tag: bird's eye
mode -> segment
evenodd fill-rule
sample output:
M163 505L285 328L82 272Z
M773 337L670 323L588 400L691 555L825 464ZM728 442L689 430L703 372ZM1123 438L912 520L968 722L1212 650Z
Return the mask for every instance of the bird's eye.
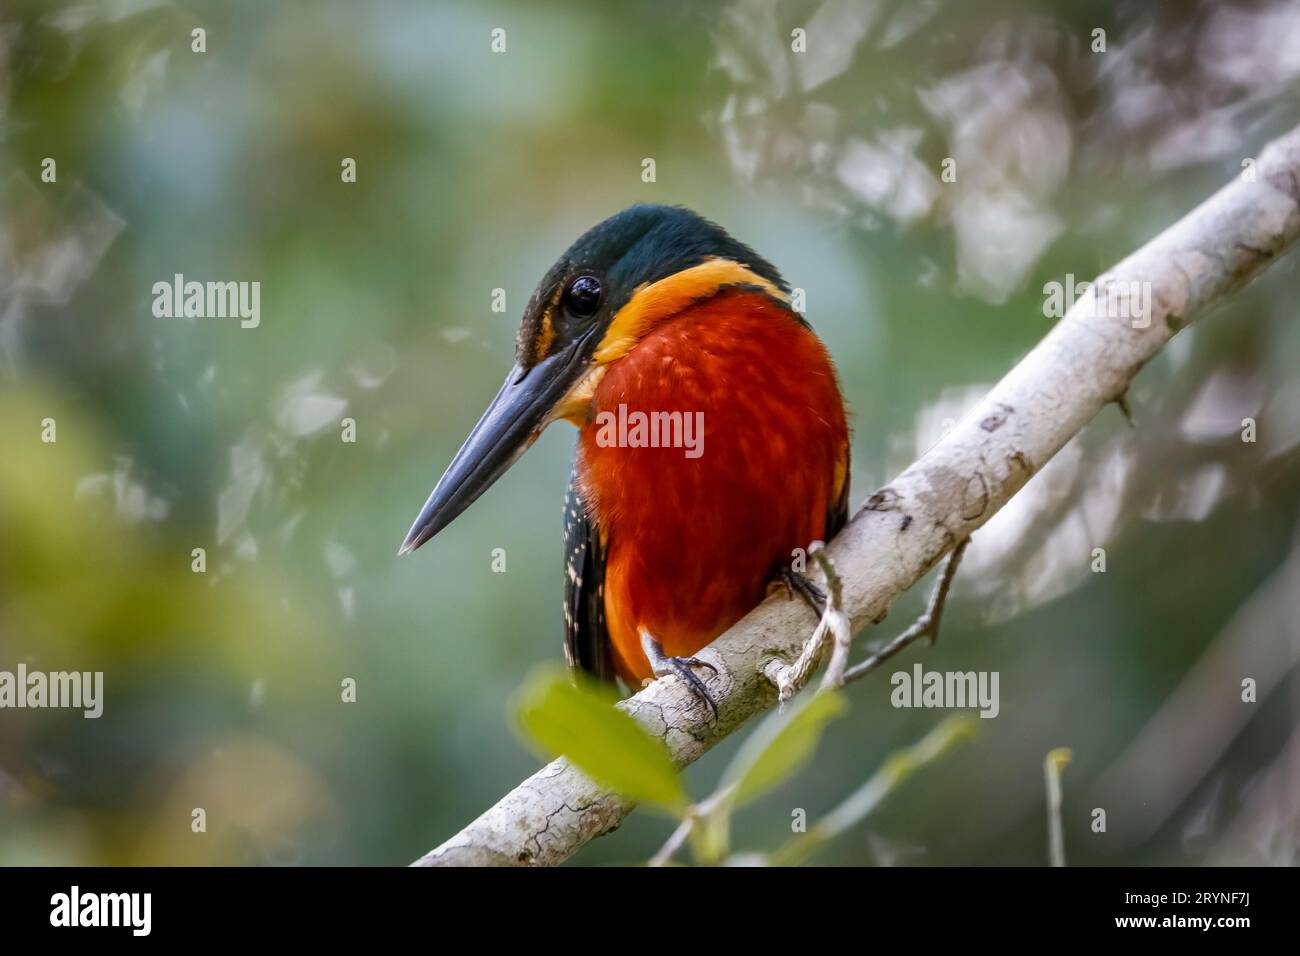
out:
M598 279L589 275L585 275L572 280L565 293L565 304L568 311L574 316L580 318L587 318L595 313L599 305L602 293L602 286Z

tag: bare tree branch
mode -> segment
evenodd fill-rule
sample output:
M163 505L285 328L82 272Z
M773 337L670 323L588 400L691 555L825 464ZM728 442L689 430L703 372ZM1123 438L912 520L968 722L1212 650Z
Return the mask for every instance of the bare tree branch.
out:
M1107 404L1122 401L1135 375L1188 321L1238 289L1273 261L1300 235L1300 131L1299 127L1264 150L1256 165L1100 278L1049 333L946 437L885 487L875 492L827 550L842 580L842 607L857 629L883 618L893 601L996 512ZM715 722L678 680L661 678L621 705L651 732L664 739L676 761L687 765L778 699L773 681L797 658L816 622L804 603L776 593L698 655L717 666L718 674L709 684L721 711ZM554 865L591 840L616 828L632 807L560 759L544 767L456 835L417 861L418 865ZM1150 314L1141 315L1137 305L1143 291L1150 290Z

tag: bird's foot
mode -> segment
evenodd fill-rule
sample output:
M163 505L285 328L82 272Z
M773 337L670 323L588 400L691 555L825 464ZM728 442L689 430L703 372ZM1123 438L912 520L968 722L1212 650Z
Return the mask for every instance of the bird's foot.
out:
M642 646L655 677L676 676L707 706L712 716L716 720L718 713L717 705L702 679L693 672L692 667L702 667L717 675L717 668L708 662L694 657L667 657L659 641L647 632L642 631Z
M827 604L825 592L803 573L796 571L788 566L783 566L778 573L777 582L784 587L788 597L792 599L797 596L803 600L818 617L824 615Z

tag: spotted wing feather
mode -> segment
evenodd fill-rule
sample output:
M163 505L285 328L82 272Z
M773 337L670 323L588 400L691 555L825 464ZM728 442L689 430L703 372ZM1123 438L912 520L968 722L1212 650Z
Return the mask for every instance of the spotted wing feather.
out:
M614 682L616 678L604 613L604 578L605 556L599 530L589 514L575 474L571 479L564 507L565 536L565 596L564 600L565 656L571 671L584 671L602 681Z

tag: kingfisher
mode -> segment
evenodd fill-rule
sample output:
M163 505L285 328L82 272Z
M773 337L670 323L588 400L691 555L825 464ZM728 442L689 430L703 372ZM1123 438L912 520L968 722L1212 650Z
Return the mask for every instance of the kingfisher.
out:
M698 669L714 670L694 655L751 610L778 580L816 605L818 590L796 570L796 557L814 541L831 539L847 521L850 474L848 421L834 365L823 343L791 302L790 287L773 265L714 223L683 207L639 203L583 233L545 274L526 306L516 340L515 361L498 392L432 491L398 551L405 555L426 543L477 499L530 447L547 425L560 419L578 426L578 438L564 509L564 648L569 668L635 689L653 678L676 675L716 717L717 705Z

